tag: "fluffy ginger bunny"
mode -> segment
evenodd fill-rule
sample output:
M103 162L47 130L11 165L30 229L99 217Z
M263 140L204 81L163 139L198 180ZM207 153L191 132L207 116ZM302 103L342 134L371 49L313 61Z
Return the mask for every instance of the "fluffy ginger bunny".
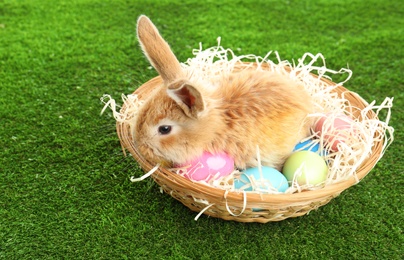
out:
M311 98L301 85L291 79L286 75L253 68L235 71L219 77L213 86L207 87L204 82L192 82L189 74L181 65L172 51L148 17L141 15L137 21L137 35L143 51L152 65L162 78L161 82L150 95L143 97L144 103L138 112L134 130L134 141L140 152L149 162L170 165L183 164L199 156L205 151L213 153L224 152L234 159L236 167L240 169L257 166L257 147L259 147L261 164L280 169L286 159L292 152L295 145L310 134L311 121L306 117L312 110Z

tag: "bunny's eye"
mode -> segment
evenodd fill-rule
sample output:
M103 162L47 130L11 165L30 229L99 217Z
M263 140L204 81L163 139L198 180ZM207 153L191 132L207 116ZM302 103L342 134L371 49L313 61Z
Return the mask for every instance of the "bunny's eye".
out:
M159 126L158 130L159 134L164 135L166 135L170 133L172 129L172 126L168 125L161 125L163 126Z

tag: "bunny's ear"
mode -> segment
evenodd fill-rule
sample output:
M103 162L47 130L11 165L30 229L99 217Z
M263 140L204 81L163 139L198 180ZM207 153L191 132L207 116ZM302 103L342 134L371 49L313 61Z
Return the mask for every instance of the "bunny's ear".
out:
M178 81L168 86L168 95L179 105L186 115L193 118L197 118L200 113L205 109L204 101L200 92L193 86L185 81Z
M167 43L161 36L155 26L147 16L141 15L137 22L137 35L142 49L145 54L152 65L158 72L166 84L174 81L182 76L183 71L179 62Z

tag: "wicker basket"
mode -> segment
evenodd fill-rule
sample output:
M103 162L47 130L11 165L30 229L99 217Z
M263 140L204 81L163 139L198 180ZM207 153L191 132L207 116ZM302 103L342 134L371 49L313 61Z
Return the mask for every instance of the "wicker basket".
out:
M279 221L289 218L301 216L307 214L312 210L316 209L326 204L346 189L357 183L357 181L363 179L375 165L381 155L383 147L383 141L375 141L371 155L358 169L356 173L357 178L353 177L345 181L326 186L321 189L290 194L262 194L231 192L201 184L193 182L164 168L161 167L155 172L151 176L157 184L161 186L163 190L192 210L198 212L203 211L204 214L214 217L241 222L256 222L265 223L273 221ZM145 160L134 145L129 129L128 124L117 122L117 132L123 148L128 150L143 169L147 172L154 168L155 164ZM345 98L349 101L351 107L358 111L349 111L355 118L360 117L360 111L368 105L358 94L352 92L341 86L337 86L334 91L340 95L343 93ZM139 88L135 92L141 100L147 94L162 82L160 75L145 83ZM370 110L366 116L370 118L376 118L376 114ZM326 79L321 78L326 84L337 85ZM125 111L125 104L120 110Z

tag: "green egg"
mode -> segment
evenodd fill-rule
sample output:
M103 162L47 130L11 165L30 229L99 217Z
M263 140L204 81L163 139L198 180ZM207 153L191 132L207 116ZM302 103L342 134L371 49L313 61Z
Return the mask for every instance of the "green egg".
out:
M328 167L325 161L321 156L316 153L308 151L300 151L292 154L286 161L283 167L282 173L283 173L289 182L293 181L296 173L301 172L296 178L298 184L301 185L309 184L314 185L320 184L326 180L328 172Z

